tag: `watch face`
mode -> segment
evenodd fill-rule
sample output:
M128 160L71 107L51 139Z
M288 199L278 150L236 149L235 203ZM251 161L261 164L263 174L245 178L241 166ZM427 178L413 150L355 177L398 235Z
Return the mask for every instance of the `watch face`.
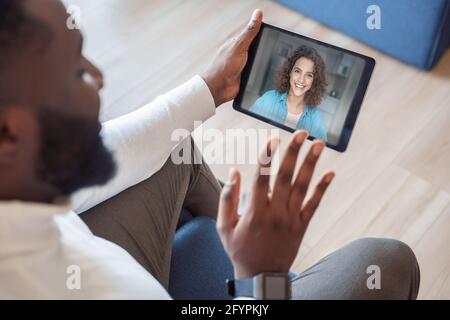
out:
M289 294L288 293L288 285L287 281L289 281L286 276L276 276L266 275L264 278L264 299L271 300L277 300L288 299Z

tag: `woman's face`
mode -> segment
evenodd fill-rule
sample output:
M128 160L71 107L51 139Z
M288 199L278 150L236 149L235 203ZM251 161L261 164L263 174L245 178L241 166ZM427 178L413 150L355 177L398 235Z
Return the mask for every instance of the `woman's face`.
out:
M290 93L294 95L299 97L304 95L311 87L313 83L314 79L314 63L312 60L302 57L296 61L294 66L291 71L290 78Z

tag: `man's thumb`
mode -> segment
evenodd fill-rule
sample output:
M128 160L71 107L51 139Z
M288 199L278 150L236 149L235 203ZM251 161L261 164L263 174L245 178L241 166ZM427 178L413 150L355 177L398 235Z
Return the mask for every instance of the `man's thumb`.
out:
M253 13L251 18L249 22L243 31L240 35L238 40L239 42L239 46L245 46L245 48L248 48L253 40L256 36L261 28L263 15L262 11L258 9L256 9Z

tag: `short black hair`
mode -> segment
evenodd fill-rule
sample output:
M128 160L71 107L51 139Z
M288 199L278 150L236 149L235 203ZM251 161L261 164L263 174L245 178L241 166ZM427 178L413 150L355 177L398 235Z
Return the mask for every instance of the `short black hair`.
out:
M3 65L4 59L7 55L9 55L12 49L21 42L25 41L25 29L24 27L27 21L27 17L23 8L23 0L0 0L0 65Z
M0 0L0 111L7 102L11 102L11 98L5 86L10 80L10 71L6 71L6 66L15 62L21 58L23 53L27 52L31 49L34 54L45 50L52 37L51 28L42 22L26 13L25 2L30 0Z
M46 42L50 33L48 26L27 14L24 7L25 0L0 0L0 70L9 57L18 55L25 47L31 43L35 44L34 40L34 36L37 35L45 42L39 41L39 48L43 49L42 44Z

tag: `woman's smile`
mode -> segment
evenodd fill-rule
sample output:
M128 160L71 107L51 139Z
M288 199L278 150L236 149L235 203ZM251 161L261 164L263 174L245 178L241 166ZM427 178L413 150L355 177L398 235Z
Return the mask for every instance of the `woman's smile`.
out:
M291 84L291 90L294 95L299 96L300 96L306 93L310 88L310 86L296 82L294 82L292 86Z

